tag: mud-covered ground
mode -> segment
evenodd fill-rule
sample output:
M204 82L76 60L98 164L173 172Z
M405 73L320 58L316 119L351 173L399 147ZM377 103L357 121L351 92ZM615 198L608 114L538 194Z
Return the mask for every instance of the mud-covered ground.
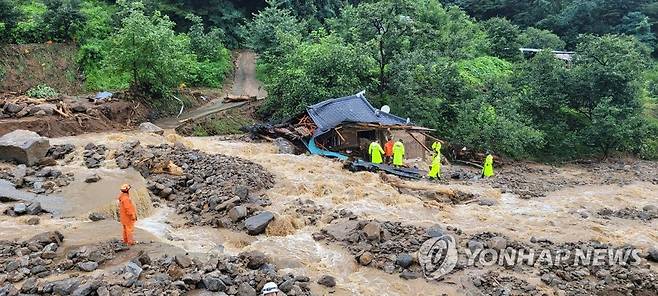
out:
M631 160L589 164L571 164L559 167L525 163L496 167L496 177L485 180L477 179L478 170L461 166L445 166L443 182L408 181L368 172L348 172L336 161L314 156L277 154L274 145L236 141L127 132L83 135L51 139L51 144L72 144L75 150L61 146L52 153L61 154L54 169L72 174L71 181L48 196L62 198L69 209L62 216L0 214L1 249L0 266L0 291L46 294L115 295L126 293L153 295L164 293L193 295L221 291L229 295L253 295L270 279L284 287L287 295L382 295L469 295L656 295L658 230L656 163ZM553 254L581 249L637 250L637 264L620 266L527 265L469 264L464 258L470 250L543 249ZM453 236L460 258L455 268L437 281L425 278L418 254L425 240L445 235ZM125 182L133 184L133 198L139 210L136 238L141 243L127 250L114 240L121 238L120 224L112 219L118 186ZM33 236L48 231L60 231L64 239L54 247L50 242L30 247ZM90 169L84 147L90 143L107 148ZM31 178L20 191L34 191L35 175L43 169L38 168L25 175ZM13 182L15 165L3 164L3 178ZM0 204L0 210L9 209L13 212L17 202Z

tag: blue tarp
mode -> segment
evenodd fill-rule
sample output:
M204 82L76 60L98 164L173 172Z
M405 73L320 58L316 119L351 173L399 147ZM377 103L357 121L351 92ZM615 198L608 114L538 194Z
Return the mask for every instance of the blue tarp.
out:
M103 92L98 92L95 97L95 99L102 100L112 97L113 93L105 91Z
M351 122L354 123L376 123L384 125L408 125L407 120L397 116L377 110L368 102L363 93L359 93L355 95L329 100L307 107L307 112L317 126L314 136L323 134L343 123Z

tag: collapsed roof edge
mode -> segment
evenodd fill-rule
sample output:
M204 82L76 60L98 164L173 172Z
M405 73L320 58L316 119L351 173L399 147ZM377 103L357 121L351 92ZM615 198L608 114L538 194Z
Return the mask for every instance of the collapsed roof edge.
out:
M398 116L381 111L373 107L365 97L365 90L350 96L326 100L307 107L307 113L318 127L314 132L314 136L318 136L325 133L339 125L347 122L360 123L377 123L381 125L412 125L409 119L404 119Z

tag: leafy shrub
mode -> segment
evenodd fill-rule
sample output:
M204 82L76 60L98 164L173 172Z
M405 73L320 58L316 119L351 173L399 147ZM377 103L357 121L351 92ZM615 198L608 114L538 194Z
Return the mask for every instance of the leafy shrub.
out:
M46 31L43 25L43 16L47 10L47 6L43 3L39 1L30 1L19 6L20 13L24 16L21 20L17 22L11 33L13 41L17 43L31 43L43 41Z
M43 85L38 85L29 89L26 93L27 96L35 98L44 98L53 97L58 95L58 92L52 88L46 85L42 84Z

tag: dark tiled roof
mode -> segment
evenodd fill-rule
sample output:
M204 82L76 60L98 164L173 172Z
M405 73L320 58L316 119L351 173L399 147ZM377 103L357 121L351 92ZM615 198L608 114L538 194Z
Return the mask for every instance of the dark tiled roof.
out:
M324 101L307 107L307 112L318 128L314 131L316 136L322 134L339 125L345 123L376 123L384 125L408 125L407 120L397 116L375 109L367 100L361 92L355 95Z

